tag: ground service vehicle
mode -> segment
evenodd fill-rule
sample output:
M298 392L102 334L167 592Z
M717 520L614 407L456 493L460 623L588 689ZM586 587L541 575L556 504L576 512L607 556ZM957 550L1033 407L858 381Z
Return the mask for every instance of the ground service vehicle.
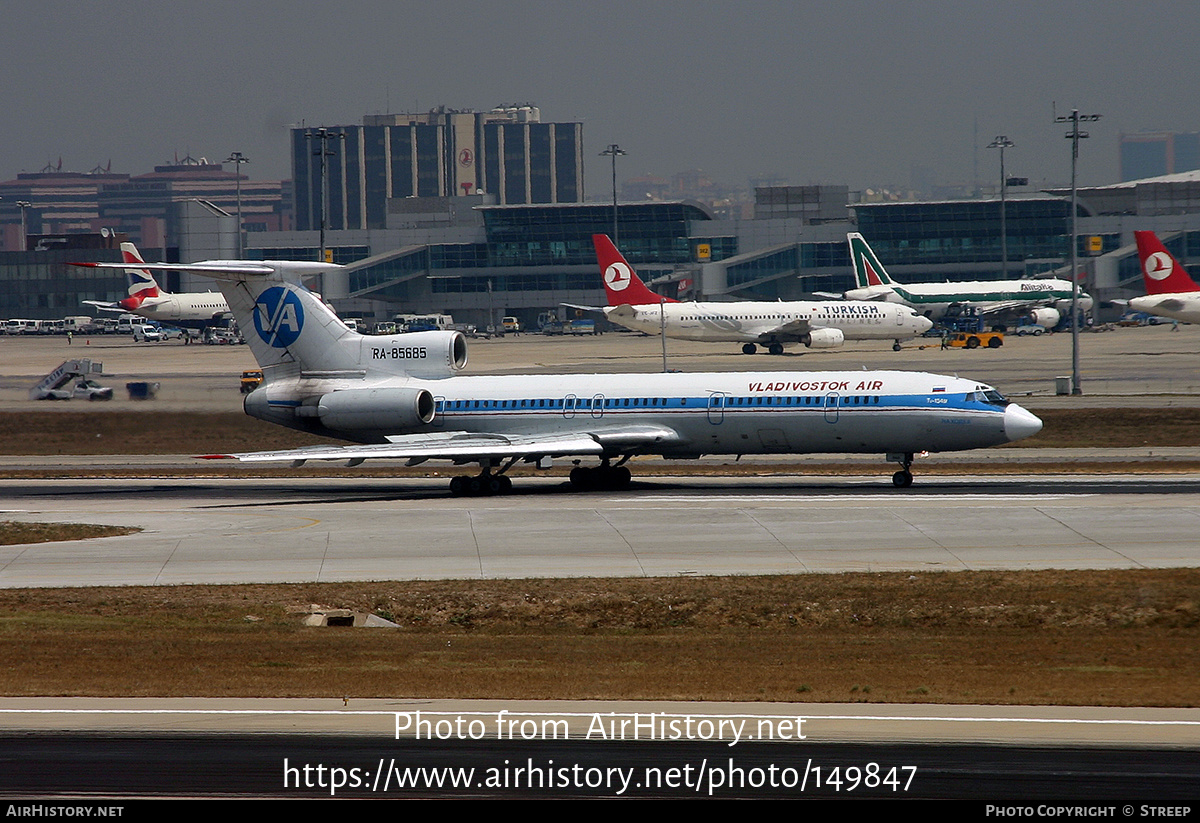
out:
M951 335L947 345L951 347L962 347L973 349L983 346L990 348L1000 348L1003 344L1004 336L1002 332L981 331L979 332L957 332Z

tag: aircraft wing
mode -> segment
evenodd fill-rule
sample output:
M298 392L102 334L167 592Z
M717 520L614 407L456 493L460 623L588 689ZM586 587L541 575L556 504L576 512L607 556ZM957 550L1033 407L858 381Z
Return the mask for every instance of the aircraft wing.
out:
M1013 300L982 303L973 303L969 301L964 301L958 305L974 307L979 314L987 316L1011 312L1024 312L1030 309L1054 303L1056 299L1051 297L1046 297L1045 299L1035 300Z
M99 301L89 301L81 301L85 305L92 306L102 311L121 313L125 313L128 311L114 303Z
M588 311L605 312L606 307L567 303L560 303L560 305L571 308Z
M761 335L764 339L773 337L786 339L791 338L798 339L812 331L812 324L807 320L799 319L779 326Z
M201 459L235 459L245 462L291 462L298 466L308 460L346 460L358 462L368 459L403 459L414 465L430 459L445 459L460 463L474 462L483 458L524 458L531 462L544 456L593 455L632 452L654 444L682 440L676 431L665 427L648 425L581 428L577 431L535 435L450 432L392 436L388 443L344 446L318 446L287 450L245 453L202 455Z

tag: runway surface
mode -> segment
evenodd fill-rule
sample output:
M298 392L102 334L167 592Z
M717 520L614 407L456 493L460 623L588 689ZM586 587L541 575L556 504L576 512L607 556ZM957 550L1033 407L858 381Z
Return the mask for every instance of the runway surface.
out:
M1200 563L1200 476L1110 476L1011 478L922 478L909 490L893 489L888 478L657 478L638 480L628 493L573 493L558 479L520 478L514 495L494 498L451 498L442 479L121 479L0 482L3 517L28 521L98 523L141 527L139 535L74 542L0 547L0 586L13 587L581 576L655 576L916 570L1181 567Z
M276 700L0 699L0 756L6 764L0 792L50 796L333 797L416 796L567 797L571 796L692 797L957 798L982 804L1052 802L1100 806L1138 804L1132 816L1148 816L1141 806L1192 805L1200 767L1196 745L1200 728L1196 710L905 705L453 700Z

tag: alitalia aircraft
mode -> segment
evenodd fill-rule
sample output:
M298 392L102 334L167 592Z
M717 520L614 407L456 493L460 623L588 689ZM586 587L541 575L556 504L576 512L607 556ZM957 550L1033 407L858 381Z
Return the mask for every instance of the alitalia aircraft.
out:
M980 281L902 285L891 279L861 234L851 232L847 235L857 288L844 293L847 300L884 300L909 306L935 320L955 311L972 310L986 316L1002 315L1013 316L1024 314L1046 329L1056 326L1064 313L1070 313L1072 283L1059 279L1036 279ZM1092 299L1081 292L1079 306L1083 312L1092 308Z
M570 480L578 489L625 488L631 479L625 462L637 454L691 459L708 454L882 453L902 467L892 476L895 486L909 486L914 454L988 447L1031 436L1041 430L1041 420L985 384L955 377L892 371L508 375L461 376L467 361L466 341L459 332L437 331L367 337L348 329L314 294L267 268L287 269L286 262L251 264L193 264L188 268L216 278L264 373L265 383L244 399L248 415L296 429L350 441L355 445L211 456L299 465L309 459L346 460L352 466L373 458L401 459L413 466L434 458L481 465L480 474L456 476L449 485L454 495L506 493L513 485L505 472L520 461L548 468L553 458L582 456L598 459L599 466L573 469Z
M741 342L743 353L754 354L758 345L765 346L771 354L782 354L786 345L799 343L811 348L831 348L841 346L845 340L893 340L895 349L900 350L900 341L915 338L933 326L931 321L907 307L879 302L821 301L697 303L661 297L649 290L607 235L592 235L609 305L601 309L610 320L633 330L683 339L719 342Z
M1186 270L1166 249L1153 231L1134 231L1147 295L1129 299L1129 307L1136 310L1187 322L1200 322L1200 288L1188 274Z

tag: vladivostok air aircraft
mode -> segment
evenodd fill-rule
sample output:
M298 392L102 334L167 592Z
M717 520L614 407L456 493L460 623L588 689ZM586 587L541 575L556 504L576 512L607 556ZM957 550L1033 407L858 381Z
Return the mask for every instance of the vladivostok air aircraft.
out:
M1064 313L1070 314L1072 283L1059 279L1035 279L933 283L902 285L892 280L861 234L850 232L847 236L857 287L844 293L847 300L883 300L904 304L935 320L955 311L972 310L984 316L1028 316L1037 324L1047 328L1056 326ZM1081 311L1089 311L1093 304L1091 298L1082 292L1078 303Z
M456 476L449 485L453 494L500 494L512 488L506 472L519 461L545 468L557 457L594 456L599 466L572 470L571 483L578 488L624 488L631 480L626 461L638 454L692 459L707 454L881 453L902 466L892 478L897 487L911 485L914 453L988 447L1031 436L1041 429L1041 420L989 387L972 380L930 374L889 371L510 375L462 376L467 359L465 339L459 332L437 331L366 337L348 329L316 295L276 274L231 267L217 274L210 265L203 272L216 278L264 373L264 384L246 397L243 408L251 416L311 433L353 441L354 445L223 455L245 461L286 461L298 465L309 459L343 459L353 466L372 458L402 459L412 466L434 458L481 465L480 474Z
M611 321L636 331L683 339L719 342L741 342L743 353L754 354L758 345L765 346L771 354L782 354L786 345L799 343L810 348L834 348L842 345L845 340L893 340L895 349L900 350L900 342L920 335L932 327L932 322L907 306L882 302L822 301L756 302L744 301L712 303L684 302L662 297L649 290L607 235L594 235L593 239L609 305L600 308Z

